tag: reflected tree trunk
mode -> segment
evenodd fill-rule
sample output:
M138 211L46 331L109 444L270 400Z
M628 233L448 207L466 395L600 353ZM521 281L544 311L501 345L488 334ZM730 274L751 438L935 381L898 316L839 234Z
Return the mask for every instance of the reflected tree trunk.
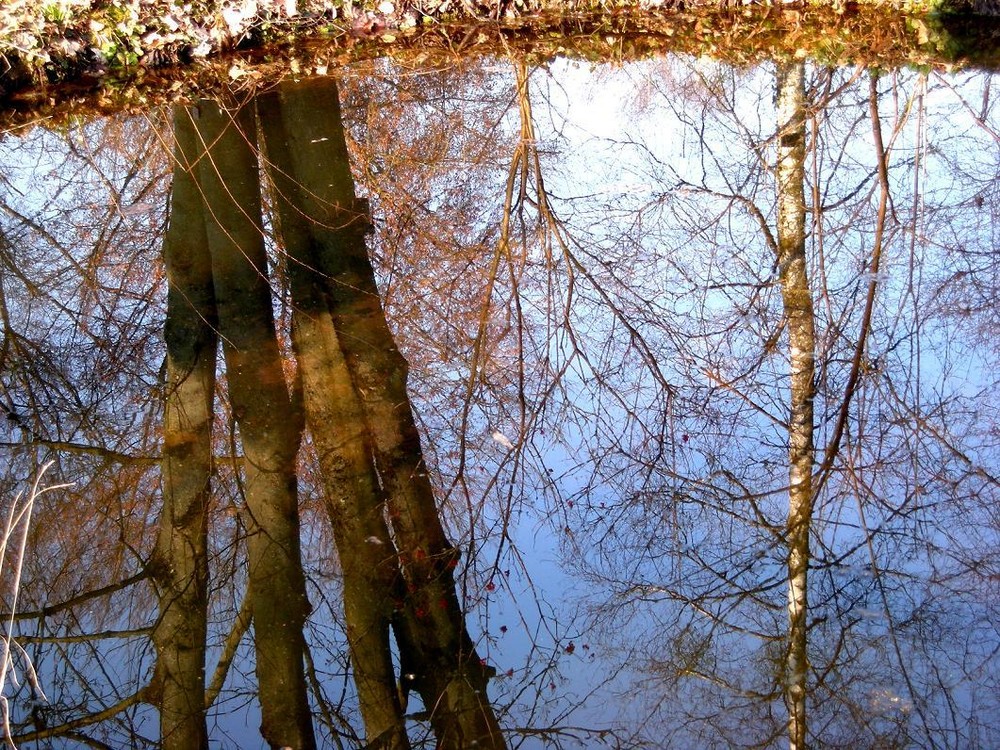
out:
M211 434L217 346L215 301L201 195L192 170L197 147L194 131L187 113L179 109L175 122L175 163L171 194L171 213L163 249L169 287L165 333L167 355L166 366L162 484L163 503L152 567L159 600L160 616L153 634L158 658L152 686L160 710L161 746L166 750L208 747L205 713L205 665L207 622L207 508L212 468Z
M304 102L299 88L283 86L284 97L276 92L260 97L259 117L265 138L281 233L288 256L288 272L293 307L292 320L293 340L302 380L306 416L319 459L327 505L342 568L346 627L359 701L370 746L395 750L409 747L390 646L390 632L394 603L400 598L396 552L384 518L384 495L372 461L373 447L359 393L355 390L330 310L325 279L317 272L318 262L311 221L303 212L304 196L293 172L291 147L316 149L323 141L289 142L284 119L286 100L291 110L285 119L290 129L300 129L315 116L310 110L318 101ZM322 169L324 154L320 151L316 165ZM329 88L321 96L330 97Z
M387 513L405 587L405 597L393 623L400 649L404 682L417 690L430 713L439 748L506 747L486 692L491 671L481 660L468 633L456 592L453 572L458 553L443 531L406 389L407 364L395 344L384 313L364 239L369 217L355 196L335 83L319 80L283 87L280 96L290 164L273 164L276 171L294 180L298 206L285 205L282 227L296 221L295 215L311 219L307 227L316 265L302 266L319 271L335 329L374 453L375 467L387 500Z
M263 736L272 748L315 748L303 661L305 645L303 630L309 607L301 563L295 463L302 429L301 409L290 399L275 331L261 219L261 205L253 107L239 105L234 113L213 102L200 103L198 127L205 153L199 164L199 180L210 215L207 222L215 294L231 401L242 443L248 537L248 566Z
M778 64L777 77L778 131L777 190L778 265L784 312L789 332L790 402L788 423L789 443L789 510L786 529L788 550L788 640L784 666L784 693L789 716L788 724L790 747L794 750L806 748L807 728L806 704L808 667L807 642L807 580L810 557L810 532L813 503L812 469L814 460L814 399L815 341L814 318L806 256L805 231L804 167L806 154L804 64Z

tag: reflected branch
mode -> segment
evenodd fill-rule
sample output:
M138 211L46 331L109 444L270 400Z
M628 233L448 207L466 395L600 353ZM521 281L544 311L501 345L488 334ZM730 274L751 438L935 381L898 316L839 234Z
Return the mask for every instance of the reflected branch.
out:
M238 611L224 642L216 667L205 691L205 703L207 709L213 706L220 695L240 644L252 623L252 605L248 594L244 594Z
M20 745L53 737L63 736L83 727L94 725L119 715L129 708L146 701L145 690L140 691L122 699L114 704L94 713L38 731L24 733L11 738L13 742Z
M126 589L137 583L147 579L150 575L148 570L142 570L123 580L81 593L75 596L52 605L47 605L36 611L23 611L15 613L13 619L17 621L36 619L45 619L61 612L74 609L93 600L106 597ZM8 619L10 614L0 614L0 619Z

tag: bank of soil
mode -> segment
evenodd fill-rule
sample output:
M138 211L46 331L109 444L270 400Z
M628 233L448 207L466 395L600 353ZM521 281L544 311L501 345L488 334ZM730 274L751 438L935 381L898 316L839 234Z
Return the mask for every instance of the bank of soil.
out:
M561 54L596 59L633 59L669 51L714 57L738 64L766 57L807 56L824 63L841 64L997 67L999 43L997 21L971 15L1000 0L888 0L765 3L754 0L361 0L98 0L9 0L0 5L0 108L7 110L59 106L84 92L102 92L95 104L151 103L242 78L248 80L320 71L364 55L512 53L543 59Z

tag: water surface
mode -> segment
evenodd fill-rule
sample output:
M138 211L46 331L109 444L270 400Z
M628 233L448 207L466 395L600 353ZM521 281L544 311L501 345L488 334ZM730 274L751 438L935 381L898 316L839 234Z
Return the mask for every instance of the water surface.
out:
M374 60L277 89L278 98L307 86L317 117L297 119L287 142L320 146L337 131L329 103L338 103L351 170L260 141L261 237L281 371L242 378L249 386L274 380L294 407L307 344L292 342L299 269L315 270L291 249L285 157L330 189L349 178L380 301L407 370L405 384L446 538L454 545L456 602L488 675L488 698L509 747L766 747L787 745L790 670L789 569L790 446L797 433L791 372L802 353L780 251L790 236L782 201L801 194L800 247L813 329L811 496L805 648L809 744L824 747L985 747L997 745L1000 551L997 306L1000 127L992 74L886 71L766 62L738 69L703 58L667 56L619 66L558 60L541 68L498 57L424 69ZM164 407L174 393L163 330L171 311L163 245L169 226L195 226L170 196L176 122L212 111L249 113L249 132L264 131L276 95L239 85L222 100L25 130L3 138L0 241L0 363L5 504L52 460L41 484L74 483L38 497L31 522L13 632L39 679L6 684L14 735L59 728L37 746L159 747L161 730L148 685L158 655L150 636L165 607L150 565L162 516ZM210 747L262 747L253 629L243 634L228 673L216 667L246 595L254 514L247 493L249 434L234 361L219 354L207 523L207 680L221 679L207 716ZM351 667L343 604L347 553L331 530L328 454L313 422L295 459L303 573L308 597L306 686L319 746L364 747L366 732ZM401 377L380 359L360 360L344 343L360 404L372 399L365 385ZM434 728L415 690L405 710L411 746L434 747ZM226 204L253 210L220 160L220 198L199 182L209 213ZM348 260L329 296L370 306ZM419 563L385 506L388 554ZM779 174L779 154L801 134L798 184ZM342 214L301 209L301 224L336 234ZM332 431L350 445L390 428L366 422ZM799 75L802 104L791 126L778 109ZM235 352L258 352L265 343L235 343L218 321L206 321ZM253 433L274 441L289 411ZM324 204L321 188L310 188L293 208Z

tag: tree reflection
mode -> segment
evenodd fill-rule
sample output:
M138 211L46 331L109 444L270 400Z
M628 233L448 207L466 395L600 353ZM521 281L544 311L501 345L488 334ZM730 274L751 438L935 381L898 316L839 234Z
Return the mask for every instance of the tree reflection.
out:
M441 747L505 746L491 708L483 699L490 674L466 631L452 574L458 553L443 535L405 390L406 370L384 319L364 240L367 218L354 196L335 84L322 80L317 84L284 84L262 103L260 119L268 149L268 169L274 181L280 241L286 251L292 309L292 335L298 366L294 375L317 453L344 578L345 622L360 705L370 743L393 748L409 747L388 638L391 623L399 645L401 682L420 692ZM180 189L198 193L189 214L176 213L186 205L174 204L171 225L186 233L188 259L168 255L168 269L179 268L171 293L181 319L193 320L180 347L207 355L217 330L225 351L227 383L243 451L242 492L245 498L249 589L264 737L272 747L314 747L303 662L303 628L308 611L301 565L294 461L302 427L286 381L274 327L261 217L252 103L234 102L228 112L212 101L177 116ZM187 363L167 361L178 385L166 391L202 438L178 438L181 459L195 452L188 477L176 460L168 465L179 486L195 486L192 501L177 497L170 509L157 566L165 570L156 689L161 714L179 713L180 732L163 723L163 745L205 743L203 721L194 722L192 690L203 695L205 590L205 492L207 488L212 359L196 369L197 357ZM319 102L327 107L325 119L314 116ZM184 185L196 168L193 189Z
M162 746L167 747L208 747L205 717L205 671L208 617L208 513L212 464L212 432L215 385L218 317L215 302L204 205L196 177L198 145L190 118L178 116L174 132L176 161L171 194L172 215L164 239L163 254L169 285L165 335L167 354L164 392L163 505L152 568L159 587L159 618L153 636L158 656L154 684L158 684Z
M286 383L274 325L263 235L252 107L234 103L235 116L215 102L204 102L195 113L182 112L176 117L180 160L174 174L195 184L184 189L196 193L193 205L172 205L171 225L187 235L176 242L186 244L189 256L174 263L196 278L170 289L176 307L192 306L177 313L194 322L179 345L208 359L198 366L196 357L177 377L182 388L194 375L192 401L179 402L183 392L167 386L168 397L177 394L176 408L205 433L211 424L211 376L214 372L215 330L223 343L228 389L243 451L241 491L245 499L248 580L264 738L273 747L315 747L303 665L303 630L308 608L299 549L299 526L295 463L303 422ZM193 627L204 615L204 580L207 567L204 556L206 527L203 494L196 495L201 502L183 504L169 516L198 528L171 542L155 560L155 566L178 574L190 564L199 571L166 588L168 595L159 597L165 615L178 604L172 591L189 592L198 600L179 619ZM204 672L203 639L192 643L187 632L169 633L162 618L159 631L172 650L195 650L188 667L194 672L178 678L178 691L189 701ZM190 439L179 445L180 457L195 449L189 478L183 465L170 466L180 482L207 491L209 434L192 446ZM164 745L173 746L174 735L165 727L160 729ZM177 747L193 745L186 731L176 737ZM184 365L171 362L168 348L168 374ZM176 213L190 206L192 214Z
M304 414L318 458L344 582L347 636L370 746L409 747L405 726L406 691L420 694L440 747L506 746L486 694L492 670L476 652L456 593L454 574L459 554L442 529L406 392L406 366L386 326L364 240L368 212L354 196L335 84L329 79L316 85L286 86L268 97L259 119L267 140L277 236L291 293L295 365L288 367L274 322L259 178L254 100L207 101L175 113L173 189L164 249L167 277L163 506L154 553L142 564L155 583L160 612L152 629L158 655L151 683L128 698L88 717L20 736L22 741L65 733L104 720L142 699L160 708L162 747L207 746L206 719L252 618L263 735L272 747L312 747L315 743L307 694L304 628L308 606L301 562L295 464ZM205 672L209 621L220 613L218 593L239 590L242 563L220 580L218 519L209 524L213 493L238 491L239 521L234 552L246 546L247 593L226 639L206 697ZM240 432L231 442L238 472L229 480L220 457L220 419L230 419ZM228 414L214 412L217 340L224 346ZM109 593L106 589L71 597L66 608ZM301 119L322 101L329 120ZM388 646L390 623L399 646ZM399 681L392 660L398 652Z
M814 498L812 476L814 460L815 332L812 296L806 253L805 159L806 153L804 63L778 65L776 74L778 131L778 149L776 169L777 197L776 220L777 230L776 255L784 318L788 331L789 387L788 426L789 508L785 542L788 550L788 633L783 677L785 700L789 716L789 746L795 750L807 747L808 727L806 706L808 687L808 575Z
M262 114L277 191L279 222L286 236L290 265L293 332L302 367L307 417L316 442L328 492L327 502L344 570L348 636L357 677L370 683L374 700L369 707L361 697L370 736L393 735L403 745L402 705L394 704L392 670L384 635L369 647L361 639L373 638L391 620L399 647L402 683L420 693L441 747L501 747L506 746L486 696L487 682L493 671L481 660L466 629L453 578L459 551L445 538L406 391L407 367L388 328L364 239L368 218L355 197L339 110L338 91L332 80L281 86ZM321 101L329 108L324 118L306 116ZM372 661L371 671L359 667Z

